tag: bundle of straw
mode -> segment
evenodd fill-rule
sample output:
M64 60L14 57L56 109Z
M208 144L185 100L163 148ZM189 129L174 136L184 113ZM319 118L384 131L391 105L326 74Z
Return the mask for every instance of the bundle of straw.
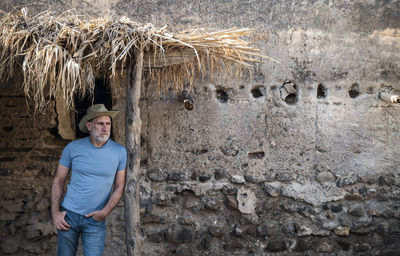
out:
M50 12L44 12L31 17L27 16L26 9L22 9L19 13L6 13L0 20L0 76L4 78L13 74L16 68L22 67L24 78L23 88L26 95L33 98L36 110L41 110L57 92L61 92L68 107L73 108L74 95L85 96L86 93L93 93L95 78L105 72L114 80L118 71L123 76L127 62L132 60L135 49L143 49L147 60L148 76L151 81L157 80L159 92L165 90L172 86L176 92L182 90L184 83L188 83L192 86L194 79L205 72L213 72L235 65L239 74L243 68L251 68L251 63L260 62L259 58L267 58L258 53L258 49L250 47L248 43L239 37L250 35L252 30L235 28L214 32L208 32L204 30L193 30L175 34L168 32L165 27L158 29L150 24L143 25L124 17L118 20L113 19L109 16L97 19L86 19L72 11L68 11L58 16ZM156 59L165 59L169 52L185 52L192 52L192 58L183 58L183 61L170 65L166 61L160 66Z

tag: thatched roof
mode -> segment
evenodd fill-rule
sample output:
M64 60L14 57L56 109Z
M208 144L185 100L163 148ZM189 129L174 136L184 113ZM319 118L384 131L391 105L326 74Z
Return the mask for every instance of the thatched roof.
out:
M182 90L184 84L192 85L195 78L207 72L212 73L219 70L231 70L234 65L236 74L240 74L243 68L249 68L251 63L259 62L264 57L259 54L259 50L251 47L241 37L249 35L253 30L233 28L221 31L194 30L173 34L167 31L166 27L156 28L150 24L143 25L124 17L117 20L109 16L96 19L88 19L69 10L58 17L50 12L44 12L31 17L27 15L26 10L22 8L21 12L4 14L0 20L0 75L3 79L12 75L16 69L22 69L24 77L24 90L27 96L33 98L36 108L40 109L47 104L50 98L61 91L68 106L73 108L73 100L75 94L83 96L87 93L93 93L95 78L105 74L115 81L119 75L124 75L126 65L134 55L136 49L143 49L145 53L145 62L149 79L158 83L158 88L161 92L170 87L174 87L175 92Z

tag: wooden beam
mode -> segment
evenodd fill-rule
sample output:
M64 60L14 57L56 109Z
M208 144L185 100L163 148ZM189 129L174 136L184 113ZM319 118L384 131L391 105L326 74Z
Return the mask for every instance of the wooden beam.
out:
M147 52L144 56L144 67L147 68L160 68L173 65L177 65L182 64L186 62L192 62L196 56L194 51L190 49L175 49L164 53L164 54L157 52L157 55L152 52Z
M140 193L139 189L140 185L139 179L140 169L140 149L141 123L139 103L140 99L143 70L143 49L135 51L135 63L133 66L132 61L129 61L127 73L126 100L125 131L126 141L126 145L128 156L128 160L124 195L125 199L126 231L127 256L137 256L141 255L142 239L140 224L140 208L139 201Z

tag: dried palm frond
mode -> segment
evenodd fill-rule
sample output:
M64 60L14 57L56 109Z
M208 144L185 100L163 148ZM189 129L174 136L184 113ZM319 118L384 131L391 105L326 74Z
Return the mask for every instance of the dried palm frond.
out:
M75 12L69 11L57 16L50 12L43 12L29 18L24 9L17 13L5 13L0 20L0 76L4 78L13 74L14 70L22 65L24 77L23 87L27 96L33 98L36 110L41 110L57 92L61 92L68 107L73 108L74 95L79 95L83 97L86 93L93 94L95 77L101 76L107 73L112 80L124 75L127 62L133 60L136 49L143 49L145 53L145 63L149 80L157 82L159 92L166 92L169 87L173 88L175 92L181 91L185 83L192 86L196 78L209 72L212 76L214 71L231 70L232 65L237 67L235 75L240 75L243 68L250 68L252 63L261 62L260 58L269 58L260 54L258 49L250 47L248 43L240 38L251 33L251 29L232 28L227 30L209 32L205 29L182 32L174 35L167 31L165 27L158 29L150 24L143 25L124 17L118 20L113 19L109 16L96 19L86 19Z

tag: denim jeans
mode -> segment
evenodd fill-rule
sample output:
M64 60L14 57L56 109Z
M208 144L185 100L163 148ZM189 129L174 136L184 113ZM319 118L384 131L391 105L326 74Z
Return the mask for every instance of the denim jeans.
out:
M77 214L66 209L65 221L72 227L66 231L62 230L58 230L58 256L75 256L77 251L79 238L81 235L82 241L82 245L85 256L101 256L103 253L106 235L106 231L105 220L99 222L95 220L91 217L88 218L83 215Z

